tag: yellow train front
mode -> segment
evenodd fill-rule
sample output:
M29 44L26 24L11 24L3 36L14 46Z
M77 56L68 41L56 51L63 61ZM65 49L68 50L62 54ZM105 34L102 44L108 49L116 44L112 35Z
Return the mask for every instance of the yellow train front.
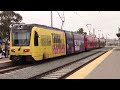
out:
M10 60L15 61L23 61L23 62L27 60L28 61L38 61L46 59L60 56L65 55L66 55L66 45L65 32L57 29L55 28L48 27L43 25L33 24L17 24L19 25L14 25L11 30L10 35Z

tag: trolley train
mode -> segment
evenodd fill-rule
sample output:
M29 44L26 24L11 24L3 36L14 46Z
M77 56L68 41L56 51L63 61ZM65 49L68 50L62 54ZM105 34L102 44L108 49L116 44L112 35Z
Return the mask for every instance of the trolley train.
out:
M24 61L28 60L33 61L38 61L50 58L59 57L59 56L68 55L85 51L94 49L99 48L105 47L105 40L103 39L99 39L95 37L94 38L91 36L86 35L86 36L81 34L64 30L59 29L57 28L49 27L44 25L32 24L19 24L13 26L10 32L10 60L15 61L20 60Z

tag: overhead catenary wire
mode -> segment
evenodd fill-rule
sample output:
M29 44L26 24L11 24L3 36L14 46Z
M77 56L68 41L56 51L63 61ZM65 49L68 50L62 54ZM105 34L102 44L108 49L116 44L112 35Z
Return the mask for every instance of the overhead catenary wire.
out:
M80 17L82 17L80 18L84 20L83 24L84 23L87 24L85 22L88 22L88 20L87 20L76 12L74 10L73 13L79 16Z
M78 12L73 11L73 13L77 15L83 19L85 21L82 23L86 24L87 28L89 31L89 35L92 33L90 32L91 30L91 24L88 24L84 23L89 21L87 20L77 13ZM90 29L89 30L88 25L90 25Z
M103 24L105 20L106 22L107 20L109 23L110 19L109 22L108 20L108 19L104 17L102 13L101 12L103 11L98 11L98 15L102 18L100 20L102 24L103 27L105 24ZM113 25L113 22L112 23Z
M64 10L63 12L63 16L62 18L57 10L57 13L59 16L62 22L61 29L62 29L65 21Z
M101 17L99 18L100 26L101 28L104 27L104 24L103 24L105 20L104 16L102 15L101 11L98 11L98 15ZM103 36L103 30L101 29L102 33ZM100 18L101 18L101 19L100 20Z
M100 23L102 28L103 27L106 25L104 23L103 25L104 21L108 21L109 22L107 18L105 18L101 12L103 11L98 11L98 15L102 18L100 19L101 23ZM103 36L103 30L101 30L102 31L102 35L104 38L105 36L105 35ZM113 25L113 21L111 24ZM108 34L106 31L106 35Z

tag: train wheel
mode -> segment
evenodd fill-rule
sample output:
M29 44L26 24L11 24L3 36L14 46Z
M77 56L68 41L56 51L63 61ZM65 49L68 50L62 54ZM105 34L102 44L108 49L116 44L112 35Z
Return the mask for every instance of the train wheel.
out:
M12 60L12 65L18 65L20 61L16 60Z
M12 64L15 65L25 64L26 63L26 59L25 61L23 57L13 57L12 60Z

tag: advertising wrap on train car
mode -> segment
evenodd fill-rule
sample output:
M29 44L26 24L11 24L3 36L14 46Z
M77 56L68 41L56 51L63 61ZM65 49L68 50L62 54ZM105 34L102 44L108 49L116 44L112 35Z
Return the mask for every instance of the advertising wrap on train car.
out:
M65 50L65 46L64 42L65 42L63 37L65 37L64 31L62 34L60 34L52 33L53 44L52 47L53 54L58 54L67 52Z
M85 51L95 49L100 47L104 47L106 42L103 38L103 40L100 40L96 37L92 38L94 37L86 35L80 33L67 31L58 29L56 28L46 26L35 24L26 24L21 27L19 26L21 25L17 25L11 28L10 35L10 60L14 61L15 59L20 57L19 61L20 60L24 60L26 62L27 60L32 61L38 61L47 59L61 56L71 54L71 55L75 53L79 53Z
M66 31L66 35L67 45L67 54L71 54L74 53L74 47L73 36L71 32Z
M75 52L81 52L85 50L84 43L84 35L76 33L73 33L74 37L74 42L75 48Z

